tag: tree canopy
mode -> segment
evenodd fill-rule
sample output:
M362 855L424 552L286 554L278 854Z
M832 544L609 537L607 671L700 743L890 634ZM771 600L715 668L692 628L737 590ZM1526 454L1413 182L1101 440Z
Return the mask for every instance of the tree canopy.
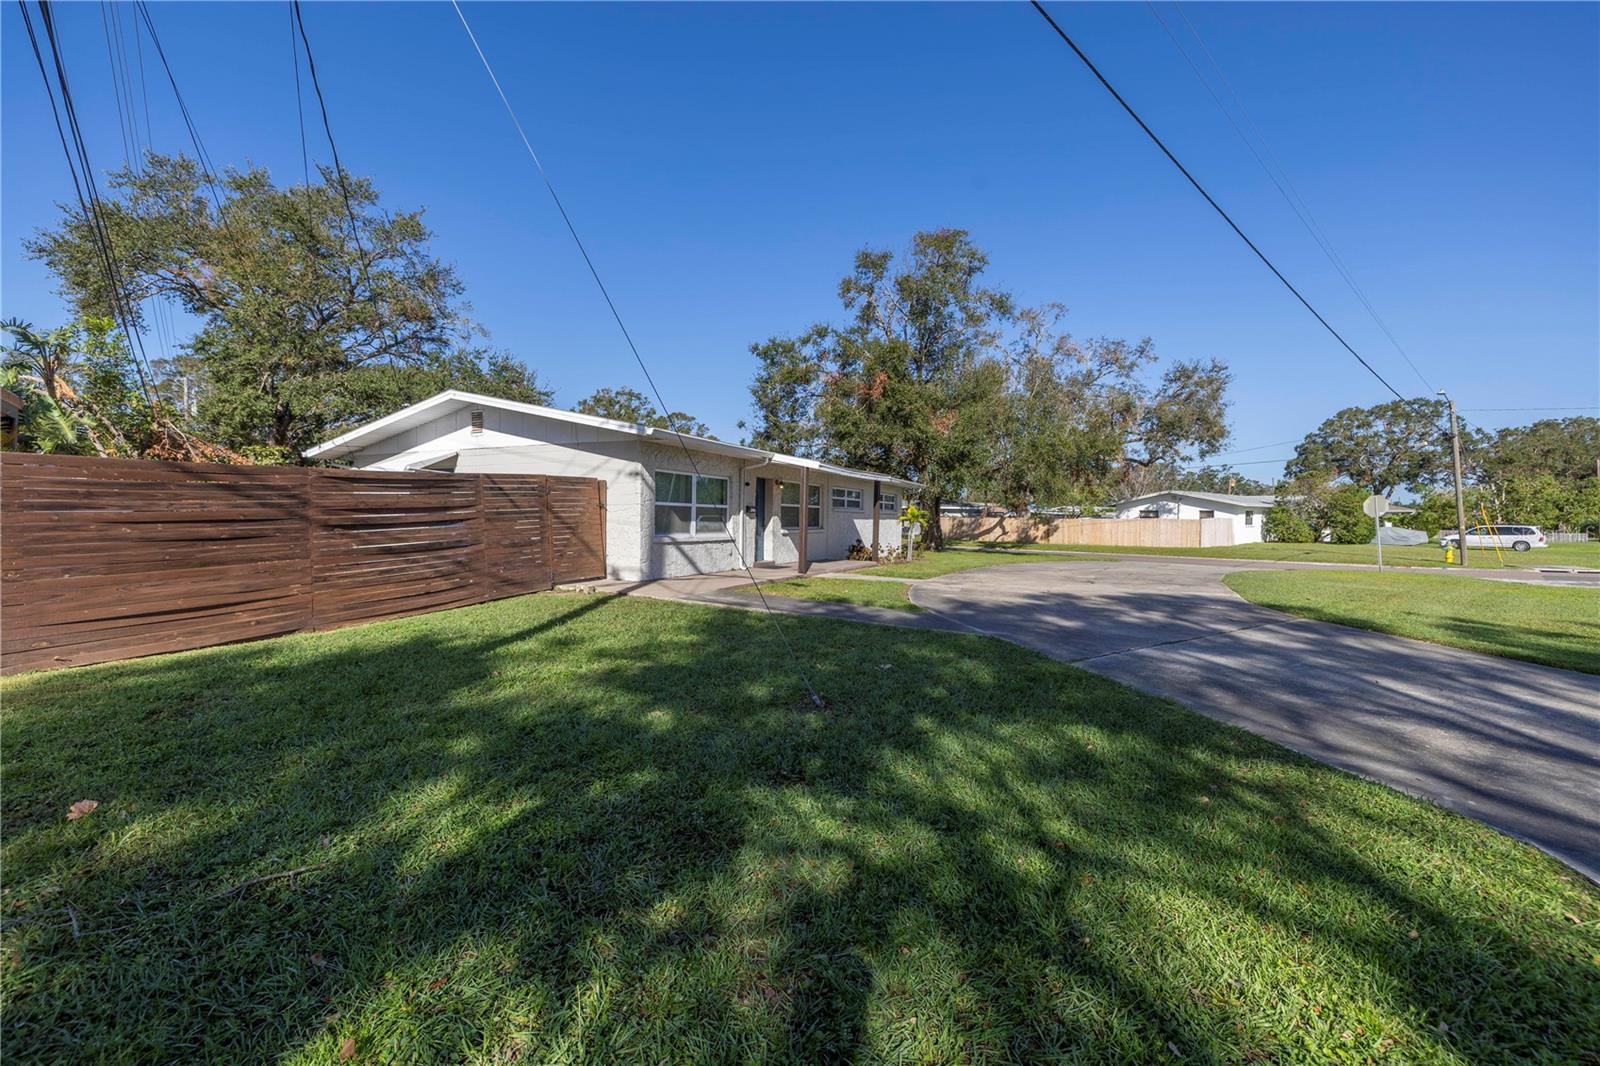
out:
M1340 493L1344 487L1387 494L1402 489L1422 493L1417 514L1395 521L1433 533L1456 525L1453 474L1444 402L1417 400L1341 410L1306 437L1286 471L1288 479L1278 492L1293 501L1286 505L1317 529L1338 527L1335 504L1349 504ZM1462 425L1465 499L1469 523L1486 513L1491 520L1576 529L1600 528L1600 482L1595 465L1600 456L1600 418L1549 419L1490 432Z
M896 474L919 482L930 505L965 493L1025 505L1068 505L1115 493L1141 470L1214 451L1224 443L1227 369L1218 361L1173 363L1158 371L1152 342L1103 338L1078 342L1059 328L1066 311L1058 305L1020 309L1009 293L984 283L989 258L962 229L942 229L916 233L904 258L883 250L863 249L837 288L846 319L837 324L819 323L794 336L776 336L751 347L759 363L753 386L752 443Z
M421 212L385 210L371 181L323 167L319 181L280 189L260 167L230 170L215 181L191 158L150 154L139 168L112 172L101 218L119 268L116 292L104 268L92 222L75 206L62 205L63 222L26 242L27 251L55 272L63 296L84 316L111 317L120 305L138 325L147 300L172 301L201 321L198 331L167 364L190 398L180 414L217 442L274 458L292 458L342 426L380 415L444 387L474 388L516 398L549 398L532 373L505 356L474 347L460 282L452 268L433 257Z
M1596 477L1596 463L1600 461L1600 418L1586 417L1538 420L1530 425L1503 429L1480 448L1482 473L1488 480L1504 480L1509 477L1547 475L1562 480L1578 480Z
M610 419L672 430L690 435L715 439L706 424L683 412L676 411L663 414L646 395L630 387L599 388L575 406L577 412Z
M1401 488L1417 491L1446 483L1452 475L1445 402L1439 400L1417 399L1340 410L1303 438L1285 471L1288 478L1314 477L1343 480L1386 496Z

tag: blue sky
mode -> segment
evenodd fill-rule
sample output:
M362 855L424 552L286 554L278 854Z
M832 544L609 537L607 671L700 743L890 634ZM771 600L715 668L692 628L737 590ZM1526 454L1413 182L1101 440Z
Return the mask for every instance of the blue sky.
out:
M991 280L1027 302L1063 301L1075 335L1151 336L1166 358L1221 357L1233 367L1233 448L1297 439L1335 409L1387 397L1243 247L1025 5L468 5L467 11L671 406L693 412L729 439L747 413L751 342L840 316L834 288L860 246L901 247L917 228L964 226L991 255ZM1575 412L1480 412L1480 408L1600 405L1600 8L1593 5L1192 5L1183 8L1354 275L1420 370L1486 426ZM304 9L343 162L376 180L389 206L426 208L436 252L459 269L477 320L571 404L598 387L643 383L448 4L315 4ZM1404 393L1425 391L1290 212L1145 4L1052 5L1056 17L1197 176L1348 338ZM286 4L151 4L152 11L197 125L215 162L265 164L282 181L298 180L301 162ZM54 325L66 313L45 271L21 255L20 241L72 194L17 9L4 8L0 313ZM56 8L88 146L100 170L122 161L99 4ZM172 97L146 54L154 146L169 152L186 146ZM329 159L315 111L306 112L314 160ZM1287 446L1237 454L1241 462L1290 454ZM1170 27L1187 33L1173 5L1159 5Z

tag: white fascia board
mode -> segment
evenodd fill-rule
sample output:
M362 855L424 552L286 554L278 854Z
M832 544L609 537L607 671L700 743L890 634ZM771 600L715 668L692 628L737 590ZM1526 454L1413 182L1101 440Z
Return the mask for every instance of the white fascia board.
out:
M306 456L314 458L334 458L344 455L383 437L386 431L395 431L428 421L443 409L451 407L486 407L523 413L555 420L683 445L690 449L765 462L805 467L838 475L894 484L913 490L919 487L915 482L882 474L857 470L823 462L677 432L670 430L457 390L447 390L401 410L333 438L307 451Z

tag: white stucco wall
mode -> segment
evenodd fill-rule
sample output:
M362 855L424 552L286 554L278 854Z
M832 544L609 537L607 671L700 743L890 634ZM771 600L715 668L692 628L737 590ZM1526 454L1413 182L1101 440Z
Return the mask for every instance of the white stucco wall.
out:
M1142 510L1154 508L1162 519L1200 519L1203 511L1212 511L1216 520L1227 519L1232 523L1233 544L1261 542L1262 538L1261 530L1267 507L1235 505L1168 494L1118 508L1114 517L1121 519L1138 519Z
M865 546L871 545L873 484L870 480L843 477L813 472L808 479L811 484L821 486L822 528L808 530L808 554L812 561L847 558L851 546L858 540ZM798 472L773 473L768 468L753 472L768 479L768 518L765 531L764 560L781 564L793 564L798 558L798 529L782 529L777 480L798 481ZM885 493L898 496L899 510L880 514L879 543L885 549L897 549L901 542L900 512L906 504L904 491L886 488ZM835 486L857 489L863 493L863 510L854 511L833 507L831 490ZM749 503L755 502L753 478L747 477L751 484L746 488Z
M743 515L746 500L740 459L695 451L691 461L681 446L646 443L642 445L644 509L639 519L648 554L647 573L653 577L672 577L737 569L753 559L753 524ZM659 470L728 478L728 533L673 535L657 535L655 528L655 474Z
M797 470L776 474L773 466L749 469L743 459L695 450L691 461L679 445L642 439L631 434L485 406L483 430L472 432L469 408L455 411L374 443L350 456L357 468L399 470L454 454L457 473L523 473L596 478L607 482L607 575L615 580L638 580L731 570L756 562L754 510L757 477L798 479ZM729 534L655 535L655 476L658 469L692 474L696 471L729 480ZM822 487L823 530L810 532L808 547L812 561L845 558L854 541L871 542L872 481L816 474L812 481ZM783 563L797 559L796 532L780 529L777 489L769 480L765 561ZM836 484L862 490L865 505L860 512L832 508L830 490ZM900 546L901 530L897 512L881 514L879 540L886 549ZM906 502L903 490L887 489L898 497L902 510Z

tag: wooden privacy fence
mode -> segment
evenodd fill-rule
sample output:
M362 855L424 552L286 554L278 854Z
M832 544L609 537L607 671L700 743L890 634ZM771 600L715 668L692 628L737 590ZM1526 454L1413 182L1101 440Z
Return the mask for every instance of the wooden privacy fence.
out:
M942 534L946 539L1072 545L1182 548L1228 546L1234 543L1233 520L1226 518L1194 519L1099 519L1043 518L1028 516L946 516L941 517Z
M249 467L5 453L0 465L0 673L78 665L318 629L471 604L604 576L604 481L535 475L400 473L288 467Z

